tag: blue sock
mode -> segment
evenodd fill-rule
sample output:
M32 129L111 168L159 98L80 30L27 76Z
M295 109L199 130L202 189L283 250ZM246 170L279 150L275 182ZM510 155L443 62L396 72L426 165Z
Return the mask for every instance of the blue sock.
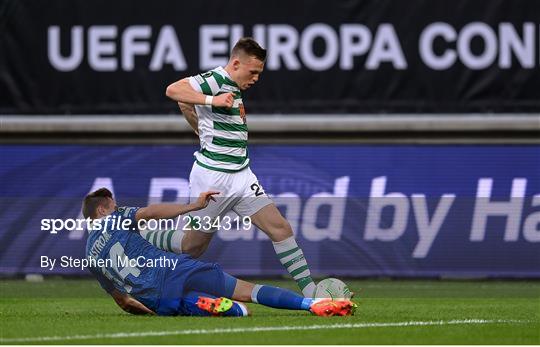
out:
M263 305L275 308L295 310L309 310L313 299L303 297L290 290L264 285L255 285L251 296L253 302Z

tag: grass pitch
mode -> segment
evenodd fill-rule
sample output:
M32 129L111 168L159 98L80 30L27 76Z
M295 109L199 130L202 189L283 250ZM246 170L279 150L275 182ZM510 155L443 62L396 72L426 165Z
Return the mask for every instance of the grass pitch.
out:
M258 305L250 305L254 316L246 318L152 317L132 316L120 310L94 280L75 280L47 279L39 284L16 280L3 280L0 284L0 343L5 344L275 344L540 344L540 282L517 281L513 282L489 281L345 280L356 294L359 308L355 317L317 317L305 312L269 309ZM274 281L258 280L257 282L295 289L292 280Z

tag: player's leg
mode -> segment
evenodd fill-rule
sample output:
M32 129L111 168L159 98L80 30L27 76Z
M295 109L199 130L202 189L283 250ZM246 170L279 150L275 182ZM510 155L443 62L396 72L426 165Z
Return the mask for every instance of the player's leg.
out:
M329 299L318 299L305 298L292 291L272 286L255 284L240 280L237 280L237 284L233 295L233 299L240 301L257 303L266 306L280 309L299 310L309 311L319 316L344 316L353 315L357 307L351 300L345 300L333 301Z
M296 282L305 297L313 297L315 292L316 286L311 276L310 270L302 250L297 243L289 223L280 213L275 204L271 204L264 207L251 216L252 222L269 236L272 241L274 249L279 260Z
M251 302L278 309L299 310L308 311L320 316L347 316L353 314L357 306L349 300L333 301L329 299L318 300L309 298L305 298L292 291L282 288L265 285L255 284L237 279L232 298L235 300L243 302ZM226 278L230 281L236 278L224 273Z
M188 225L182 230L156 230L142 229L138 231L140 235L156 247L160 249L178 254L188 254L196 259L205 252L215 232L206 232L199 230L200 228L196 226L197 225Z
M209 315L232 316L246 316L250 314L247 308L244 304L230 300L233 296L236 284L236 279L229 275L225 274L216 263L211 267L206 263L195 260L193 264L200 269L194 272L189 275L184 284L184 289L179 310L183 315L190 315L205 316Z
M309 311L314 299L304 297L290 290L272 286L255 284L238 279L232 298L239 301L246 302L251 302L278 309L301 310Z
M315 292L316 286L313 280L306 260L303 251L298 244L288 221L282 216L280 212L273 203L262 208L251 216L251 222L268 235L272 242L276 254L281 263L293 278L305 297L313 297Z
M275 308L298 310L308 310L314 299L305 298L290 290L270 286L258 285L238 279L221 270L217 264L214 268L198 271L189 276L184 286L186 294L194 291L207 293L215 297L224 297L243 302L252 302Z
M259 285L240 280L222 271L216 264L213 268L205 268L191 274L184 284L185 296L196 292L209 294L210 296L204 297L202 302L199 301L200 297L192 296L191 302L197 299L197 307L216 314L215 308L220 306L225 298L231 298L234 300L244 302L252 302L274 308L282 309L310 311L318 315L349 315L353 313L356 306L351 301L345 300L341 301L321 300L317 300L309 298L305 298L292 291L276 287L264 285ZM243 312L241 306L234 306L234 301L231 307L236 307L236 312Z
M217 201L210 201L209 205L204 209L190 213L191 222L184 230L184 234L181 241L181 251L192 256L192 257L197 258L205 252L216 230L211 227L213 219L222 215L229 211L234 203L234 197L231 197L227 186L228 174L203 168L195 163L190 174L190 202L196 200L201 193L210 190L220 191L219 195L215 197Z
M186 229L181 245L182 253L188 254L195 258L200 257L205 252L208 247L211 240L213 238L214 232L208 233L192 229Z
M282 264L297 283L304 296L311 298L314 296L316 286L313 280L306 260L302 250L298 245L289 222L284 218L275 205L262 189L255 175L247 168L244 181L248 183L242 199L236 204L233 210L241 216L250 216L252 222L259 228L268 235L272 242L276 253L279 259Z
M158 230L141 229L139 232L140 235L156 247L162 250L178 254L182 253L181 246L182 240L185 234L184 231L172 229Z

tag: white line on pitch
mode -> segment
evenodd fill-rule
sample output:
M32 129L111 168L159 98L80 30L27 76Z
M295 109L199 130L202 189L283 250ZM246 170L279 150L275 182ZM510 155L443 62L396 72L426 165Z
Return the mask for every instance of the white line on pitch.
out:
M469 324L512 324L527 323L530 321L510 320L494 320L472 319L466 319L464 320L436 321L419 321L399 322L377 323L358 323L340 324L293 326L248 327L236 328L197 329L187 330L159 331L135 332L125 333L125 332L105 334L85 335L57 336L30 337L20 338L0 338L0 343L31 342L59 341L72 340L97 339L107 339L158 336L190 335L224 334L275 331L315 330L324 329L354 329L365 328L388 327L430 326Z

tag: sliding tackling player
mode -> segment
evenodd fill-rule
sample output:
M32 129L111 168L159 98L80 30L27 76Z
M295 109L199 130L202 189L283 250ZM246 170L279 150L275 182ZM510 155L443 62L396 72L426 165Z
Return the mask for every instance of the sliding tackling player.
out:
M177 218L179 215L205 208L218 192L203 192L196 201L186 205L180 204L156 204L141 208L137 207L118 207L110 191L104 187L87 195L84 199L82 209L84 217L91 219L86 249L86 258L95 264L90 266L90 270L105 290L123 310L134 314L189 315L201 316L210 315L237 316L248 316L247 307L237 301L257 303L276 308L296 310L305 310L321 316L343 316L353 314L356 307L350 300L333 301L329 299L317 300L303 297L291 291L266 285L257 285L237 279L221 270L218 264L198 261L185 254L177 254L161 250L146 241L139 233L139 224L141 220ZM143 266L136 263L143 260L142 264L160 264L173 263L175 266Z

